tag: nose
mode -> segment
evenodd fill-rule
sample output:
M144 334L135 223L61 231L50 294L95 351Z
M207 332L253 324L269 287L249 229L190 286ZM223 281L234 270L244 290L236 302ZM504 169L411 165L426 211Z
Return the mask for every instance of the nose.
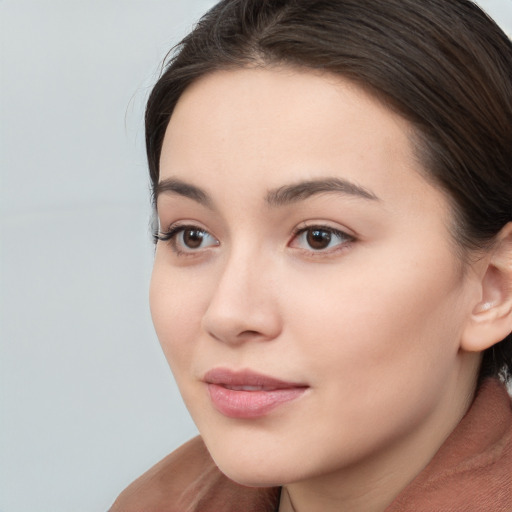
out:
M258 263L254 257L232 254L223 268L210 301L203 317L202 324L204 330L213 338L227 344L238 344L250 341L269 341L278 337L282 329L282 320L278 305L276 283L272 276L268 262L261 261Z

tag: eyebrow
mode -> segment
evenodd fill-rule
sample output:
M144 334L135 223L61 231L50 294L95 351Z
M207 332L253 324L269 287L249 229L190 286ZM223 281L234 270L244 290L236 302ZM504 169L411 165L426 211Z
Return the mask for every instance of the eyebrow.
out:
M347 180L339 178L327 178L298 182L300 183L283 186L268 192L266 198L266 202L272 206L279 206L303 200L317 194L328 193L340 193L346 195L354 196L368 200L373 200L378 201L379 199L374 193L367 189Z
M164 193L169 193L174 194L191 199L211 209L213 208L213 202L206 192L198 187L175 178L170 178L159 181L153 191L153 201L156 206L156 204L159 196Z
M374 193L367 189L347 180L335 177L330 178L302 181L295 184L287 185L271 190L267 194L265 199L268 204L273 207L277 207L303 200L315 195L325 193L340 193L346 195L362 198L367 200L378 201L379 199ZM153 198L155 206L159 195L166 193L174 194L191 199L205 206L210 209L214 209L214 203L210 196L202 189L194 185L185 182L176 178L168 178L159 182L156 186L153 192Z

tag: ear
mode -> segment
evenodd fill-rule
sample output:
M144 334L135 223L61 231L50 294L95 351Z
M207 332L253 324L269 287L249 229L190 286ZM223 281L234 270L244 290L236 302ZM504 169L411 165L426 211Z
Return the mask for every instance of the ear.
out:
M467 351L480 352L499 342L512 332L512 221L501 230L496 239L496 243L485 259L485 265L480 275L481 296L479 302L475 305L468 323L464 331L461 342L461 348Z

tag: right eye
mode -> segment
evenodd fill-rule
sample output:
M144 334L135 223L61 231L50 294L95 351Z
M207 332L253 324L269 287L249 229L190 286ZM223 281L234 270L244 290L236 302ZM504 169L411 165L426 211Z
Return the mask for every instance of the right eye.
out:
M168 241L170 244L174 252L179 255L186 253L193 253L209 247L219 246L219 241L207 231L197 226L189 225L179 225L170 228L167 232L159 232L155 237L157 241Z

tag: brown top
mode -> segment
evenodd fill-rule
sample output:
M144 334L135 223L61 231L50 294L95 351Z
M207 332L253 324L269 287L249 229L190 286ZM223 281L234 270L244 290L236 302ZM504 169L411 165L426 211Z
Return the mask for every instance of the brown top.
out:
M512 512L512 403L504 386L496 379L489 379L482 384L469 411L423 471L401 492L385 512L491 512ZM209 455L200 437L196 437L169 455L134 482L118 498L109 512L275 512L278 506L279 488L249 488L234 483L221 473Z

